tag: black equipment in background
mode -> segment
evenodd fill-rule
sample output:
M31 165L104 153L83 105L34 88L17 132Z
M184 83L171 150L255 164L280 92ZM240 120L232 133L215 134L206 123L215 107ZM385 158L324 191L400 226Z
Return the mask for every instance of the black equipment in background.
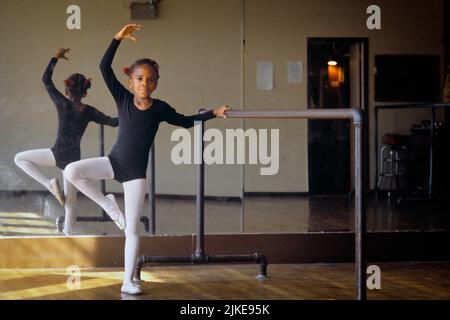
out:
M440 100L441 93L440 90L441 86L440 71L440 56L436 55L375 55L375 100L386 102L436 102Z

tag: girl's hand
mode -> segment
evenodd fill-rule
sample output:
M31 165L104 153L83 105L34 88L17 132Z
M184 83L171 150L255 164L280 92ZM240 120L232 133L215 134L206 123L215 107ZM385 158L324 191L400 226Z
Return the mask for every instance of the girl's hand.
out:
M118 40L129 39L133 41L137 41L137 39L133 36L133 32L135 31L139 31L141 27L141 25L135 24L129 24L125 26L113 37Z
M69 51L71 50L68 48L59 48L57 51L56 55L55 53L55 58L59 59L63 58L62 59L68 60L68 58L64 55Z
M224 113L227 111L233 110L231 108L226 105L223 106L215 108L213 112L216 117L227 118L227 115Z

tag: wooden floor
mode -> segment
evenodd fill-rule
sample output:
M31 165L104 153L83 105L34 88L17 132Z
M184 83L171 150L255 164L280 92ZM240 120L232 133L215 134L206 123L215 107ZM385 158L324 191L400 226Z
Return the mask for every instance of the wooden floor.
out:
M156 266L143 270L142 277L147 281L143 284L144 294L140 296L131 296L119 293L123 271L118 269L81 269L81 289L69 290L66 284L68 277L66 270L58 269L39 270L33 269L0 269L0 299L63 299L67 300L78 299L92 300L103 299L113 300L118 299L135 300L208 300L212 299L239 300L324 300L332 299L341 300L355 299L354 264L287 264L283 265L270 265L268 270L270 278L263 281L254 278L257 272L257 265L212 265ZM407 300L450 299L450 262L404 262L400 263L383 263L377 264L381 269L381 290L368 290L368 299Z

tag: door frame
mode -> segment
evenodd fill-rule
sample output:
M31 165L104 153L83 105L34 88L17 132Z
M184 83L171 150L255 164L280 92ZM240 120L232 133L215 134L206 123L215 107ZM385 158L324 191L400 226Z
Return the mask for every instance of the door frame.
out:
M364 59L362 70L364 84L360 87L363 88L363 97L361 103L362 108L366 113L366 125L363 131L364 135L364 139L363 160L366 164L366 169L364 173L367 177L366 182L364 187L366 191L369 190L370 180L370 163L369 150L370 150L368 133L369 133L369 90L369 38L363 37L307 37L307 108L310 109L310 86L309 75L312 68L311 65L311 59L310 44L315 43L319 43L346 42L360 43L363 45L364 51L363 55ZM308 142L308 193L311 194L311 165L312 161ZM308 119L307 138L309 142L310 130L309 121ZM353 190L349 191L352 195ZM353 171L353 168L349 169Z

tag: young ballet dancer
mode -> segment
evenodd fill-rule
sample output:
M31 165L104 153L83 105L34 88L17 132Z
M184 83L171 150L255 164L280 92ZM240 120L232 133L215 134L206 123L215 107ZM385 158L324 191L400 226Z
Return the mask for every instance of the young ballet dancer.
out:
M72 233L75 219L76 188L64 178L64 196L56 178L49 179L37 166L55 166L62 170L71 162L80 160L80 141L90 121L114 127L118 127L118 118L112 118L104 114L93 107L85 104L81 100L87 95L87 91L91 86L91 81L81 74L72 74L65 81L65 96L57 90L52 80L53 70L60 58L68 60L66 54L70 49L60 48L50 61L44 73L42 80L49 95L57 109L58 119L58 128L56 141L52 148L31 150L18 153L15 157L16 165L50 191L65 209L65 217L64 232L67 236Z
M217 117L226 118L225 112L231 109L227 106L222 106L199 115L187 116L178 113L166 102L151 97L152 93L156 90L159 77L159 65L151 59L144 59L138 60L129 67L124 69L128 77L129 91L118 81L111 67L113 59L119 45L123 39L129 39L137 41L132 32L140 30L140 25L132 24L126 26L115 35L100 64L100 68L107 86L114 98L118 109L120 125L117 140L112 150L108 156L83 160L72 163L67 167L64 173L65 177L81 191L104 209L118 224L121 229L125 229L125 269L123 283L120 291L129 294L138 294L142 292L138 283L133 282L133 275L139 248L138 226L145 196L146 174L149 152L160 123L163 122L187 128L193 127L195 121L204 121ZM126 218L124 216L112 195L105 196L94 186L94 180L114 179L123 184ZM108 208L115 208L114 212L106 210Z

